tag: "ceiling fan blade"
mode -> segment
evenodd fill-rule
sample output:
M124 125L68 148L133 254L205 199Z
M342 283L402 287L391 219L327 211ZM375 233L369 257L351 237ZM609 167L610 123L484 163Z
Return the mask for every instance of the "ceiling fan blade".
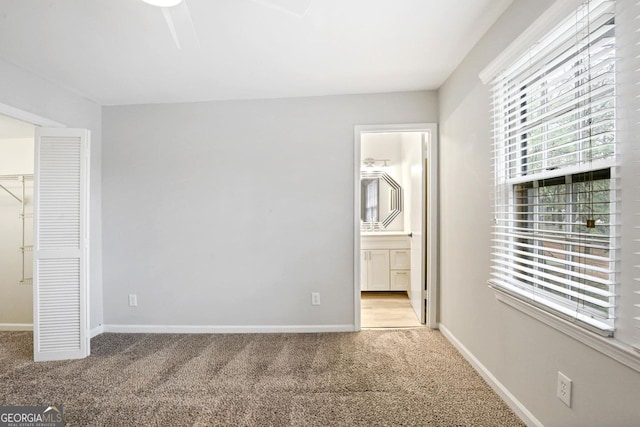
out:
M187 1L182 1L179 5L172 7L168 7L162 8L162 12L173 39L178 49L195 49L200 48L200 42L187 5Z
M251 0L266 7L274 9L294 16L299 18L304 16L307 12L311 6L312 0Z

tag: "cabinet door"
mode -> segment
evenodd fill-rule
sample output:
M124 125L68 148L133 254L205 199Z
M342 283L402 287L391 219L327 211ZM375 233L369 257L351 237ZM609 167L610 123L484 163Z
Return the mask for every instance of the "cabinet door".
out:
M390 250L391 262L391 270L399 270L410 269L410 249L394 249Z
M391 290L404 291L409 290L410 270L404 270L400 271L391 271L391 281L390 286Z
M361 253L360 268L361 286L361 290L365 291L368 290L368 276L369 276L368 272L369 268L368 253L369 251L362 250Z
M389 290L390 288L389 250L369 250L369 265L368 290Z

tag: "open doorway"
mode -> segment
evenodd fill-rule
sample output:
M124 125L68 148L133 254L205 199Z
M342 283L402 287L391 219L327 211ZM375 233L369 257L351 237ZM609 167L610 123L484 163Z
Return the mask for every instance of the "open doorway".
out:
M356 265L355 272L355 328L412 327L423 325L436 328L437 230L436 226L437 164L436 127L432 124L411 125L356 126L355 143L355 204L354 241Z
M8 235L19 235L17 241L2 238L0 242L13 246L21 253L18 263L6 269L20 272L19 279L9 277L0 281L12 287L0 288L0 330L33 330L35 361L61 360L86 357L89 353L89 274L89 167L89 130L66 128L61 124L0 103L0 132L6 131L5 152L0 155L0 194L19 204L18 225L7 224ZM5 273L4 265L0 275Z
M34 141L35 125L0 114L0 237L0 322L0 330L28 331L33 329L33 290L32 286L33 246L33 213Z

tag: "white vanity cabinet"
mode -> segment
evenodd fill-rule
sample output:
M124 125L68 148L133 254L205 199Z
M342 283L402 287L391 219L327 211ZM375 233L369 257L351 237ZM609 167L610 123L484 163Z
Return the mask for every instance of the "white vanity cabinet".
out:
M393 249L389 251L390 253L390 290L394 290L405 291L409 289L410 285L410 249Z
M408 235L401 233L366 233L361 236L361 291L405 291L409 289L410 283L410 241Z
M388 250L361 250L361 289L373 291L389 290L390 286L390 267L389 263L390 255Z

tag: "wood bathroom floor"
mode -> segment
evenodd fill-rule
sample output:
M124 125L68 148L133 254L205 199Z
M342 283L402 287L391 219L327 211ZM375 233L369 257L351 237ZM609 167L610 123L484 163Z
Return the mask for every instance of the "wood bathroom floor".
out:
M405 292L370 292L366 291L361 293L361 328L383 328L406 327L418 327L423 326L420 322L412 308L408 297Z

